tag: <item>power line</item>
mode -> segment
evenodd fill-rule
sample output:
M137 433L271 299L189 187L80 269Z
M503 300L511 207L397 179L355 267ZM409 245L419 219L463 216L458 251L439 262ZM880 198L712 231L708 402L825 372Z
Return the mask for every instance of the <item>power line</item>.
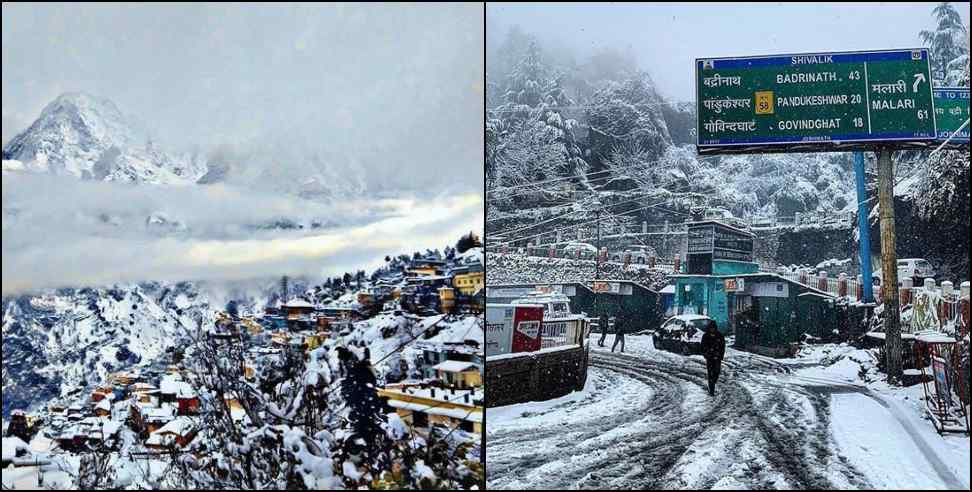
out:
M599 174L610 173L611 169L605 169L605 170L588 173L582 175L578 175L560 178L551 179L516 185L504 187L502 190L495 188L491 190L487 190L487 194L499 191L504 191L521 188L535 186L548 183L568 180Z
M596 219L594 220L589 220L579 223L545 232L538 234L505 240L499 244L509 244L513 242L532 239L540 236L578 227L578 226L595 222L600 219ZM656 204L625 211L618 214L613 214L610 216L619 216L643 210L657 207L662 204L667 202L669 200L665 200Z
M609 209L624 204L638 201L638 199L631 199L617 203L608 205L592 210L576 210L545 221L543 222L511 230L509 229L493 232L494 235L502 235L509 234L532 228L547 223L572 215L579 212L592 212ZM646 197L650 195L658 194L662 192L675 194L684 192L691 189L693 185L688 185L672 190L668 190L664 188L657 188L653 190L636 193L630 196ZM689 217L692 215L660 207L661 203L664 203L672 199L670 197L652 208L658 208L670 213ZM671 184L675 180L671 180L666 184Z
M493 233L499 235L512 234L525 230L534 228L544 224L550 223L574 214L584 212L597 212L624 204L638 201L640 199L633 199L601 207L592 210L575 210L541 222L526 226L511 230L504 230ZM639 196L651 193L649 192L643 192L636 195Z
M553 111L583 110L590 109L594 106L588 105L549 106L533 107L527 105L522 105L518 108L509 108L499 107L487 110L487 113L506 113L517 112L542 111L546 110ZM687 104L694 105L695 101L670 101L666 102L647 104L635 104L641 107L656 107L682 105ZM526 108L521 107L526 106Z

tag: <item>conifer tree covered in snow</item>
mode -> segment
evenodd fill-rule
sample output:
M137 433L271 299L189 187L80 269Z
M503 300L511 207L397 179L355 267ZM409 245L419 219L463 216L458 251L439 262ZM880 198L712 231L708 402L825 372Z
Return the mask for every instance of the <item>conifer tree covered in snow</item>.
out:
M738 216L775 215L791 217L796 213L825 215L853 209L853 181L851 161L845 154L716 157L700 159L693 148L695 119L693 102L668 100L658 92L648 70L666 70L670 67L639 67L630 51L605 48L588 55L574 54L553 42L545 46L520 28L511 28L497 50L489 55L487 120L485 129L487 189L491 192L487 214L492 233L497 235L572 211L571 221L590 221L595 207L618 205L612 212L629 215L618 222L648 222L681 221L692 206L725 207ZM633 199L662 204L663 208L626 212L639 207L629 203ZM567 226L570 222L552 222L550 228Z
M499 186L511 186L542 180L574 175L587 168L573 134L574 122L562 116L562 108L573 104L562 85L563 74L551 69L543 60L543 54L538 41L528 36L522 38L513 30L509 39L527 43L522 50L511 44L505 49L520 54L496 90L503 93L503 103L488 113L486 127L487 159L486 168L487 180Z
M950 2L942 2L933 9L933 15L938 23L934 30L924 30L919 33L920 38L931 51L930 58L933 80L940 83L949 78L954 69L950 64L954 60L963 56L968 56L969 48L967 38L967 28L963 24L959 13Z

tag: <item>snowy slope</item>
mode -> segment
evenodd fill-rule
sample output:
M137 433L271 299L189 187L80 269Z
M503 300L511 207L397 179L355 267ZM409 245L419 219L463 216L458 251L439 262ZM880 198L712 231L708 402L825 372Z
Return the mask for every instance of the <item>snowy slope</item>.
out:
M140 364L150 364L199 326L200 321L211 320L213 315L209 299L192 284L145 283L101 289L60 289L36 295L3 299L3 414L7 414L13 409L28 409L104 381L107 375Z

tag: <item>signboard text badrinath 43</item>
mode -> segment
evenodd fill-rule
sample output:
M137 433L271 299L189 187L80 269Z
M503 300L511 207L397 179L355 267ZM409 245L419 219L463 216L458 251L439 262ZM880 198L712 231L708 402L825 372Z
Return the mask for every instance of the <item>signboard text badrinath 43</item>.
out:
M697 148L700 154L773 152L840 151L872 148L877 145L899 148L921 148L933 145L937 132L927 49L904 50L702 59L696 60Z

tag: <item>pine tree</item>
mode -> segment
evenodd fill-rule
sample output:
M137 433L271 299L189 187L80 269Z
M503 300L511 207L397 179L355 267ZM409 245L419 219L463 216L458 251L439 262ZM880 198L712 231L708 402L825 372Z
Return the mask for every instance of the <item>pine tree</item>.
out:
M943 2L935 7L932 12L938 23L937 27L934 31L924 30L919 33L920 38L931 51L930 58L933 80L941 84L948 74L948 66L951 61L963 55L967 55L969 51L968 43L963 41L968 31L963 24L960 15L950 2Z
M483 246L480 239L475 233L471 232L469 234L462 236L459 240L456 245L456 252L462 254L473 248L479 247Z
M377 394L377 379L368 357L359 360L355 354L346 348L340 348L338 354L346 375L341 384L342 394L349 407L348 418L351 432L344 441L343 450L347 455L359 457L362 462L370 464L371 460L377 457L382 449L386 449L384 426L386 419L382 412L383 405Z

